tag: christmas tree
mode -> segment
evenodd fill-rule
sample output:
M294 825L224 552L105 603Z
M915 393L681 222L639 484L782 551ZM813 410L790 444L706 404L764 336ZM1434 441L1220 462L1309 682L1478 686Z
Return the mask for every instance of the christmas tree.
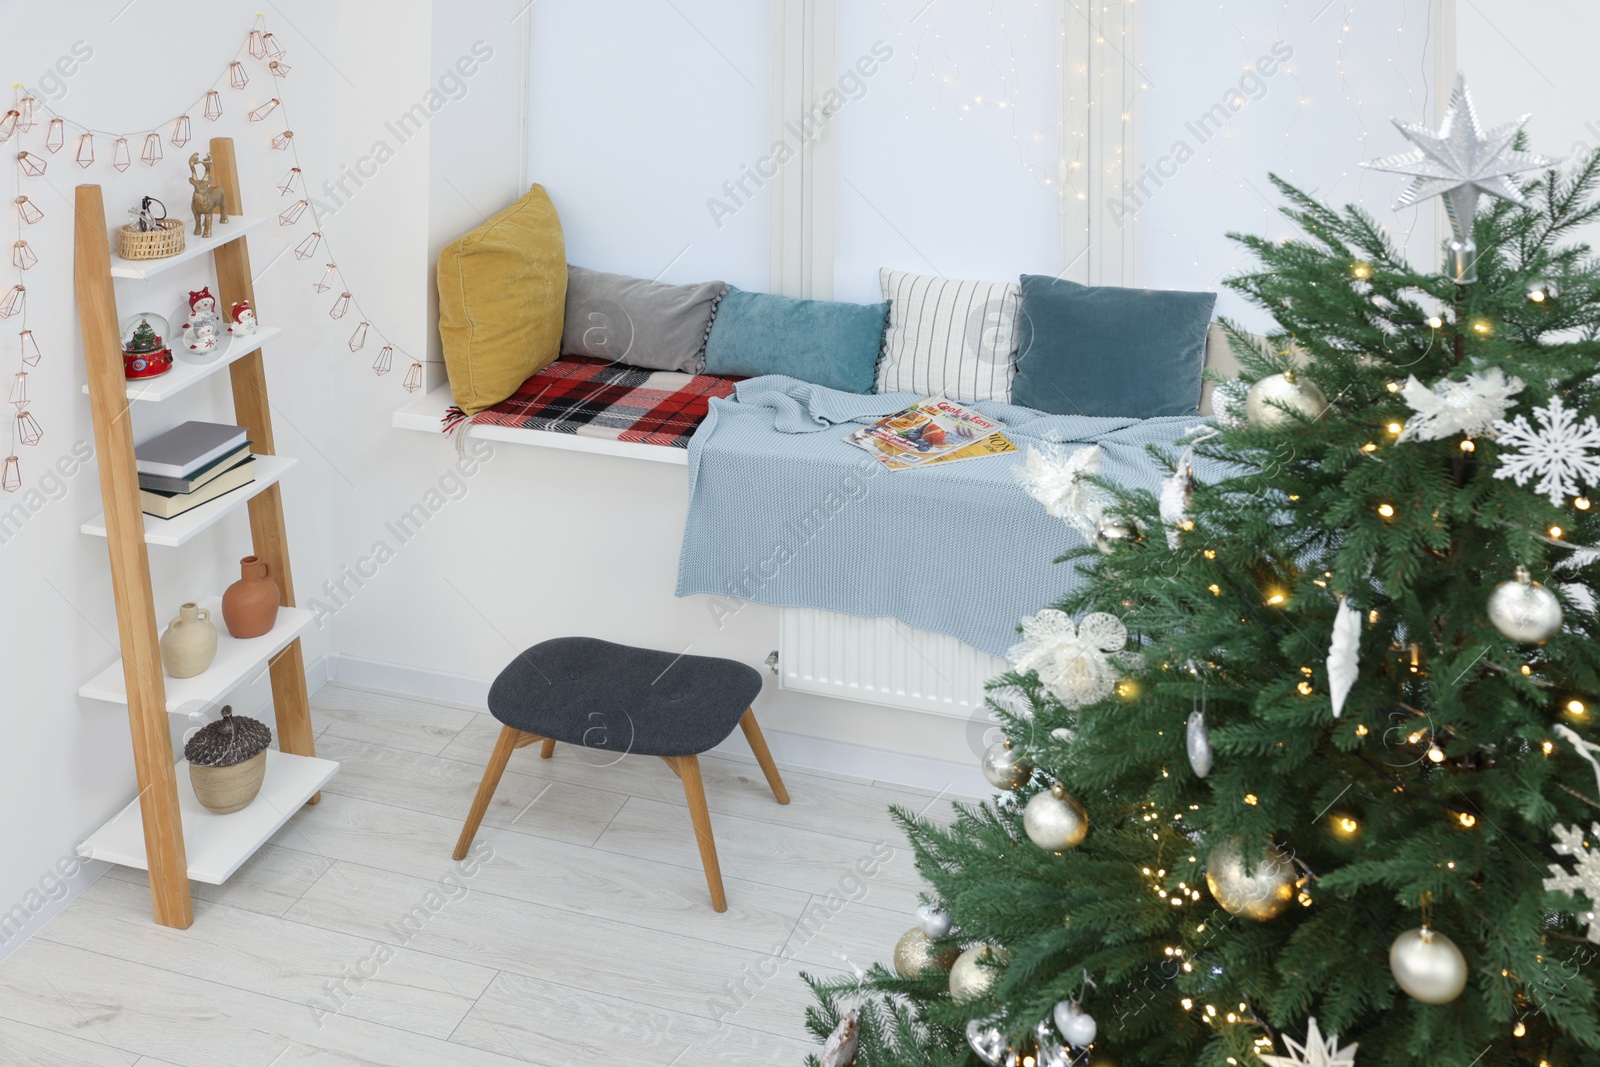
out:
M1010 746L990 750L984 770L1005 793L938 826L897 810L930 893L893 960L852 981L814 982L813 1032L834 1038L823 1067L954 1067L980 1064L1243 1065L1559 1067L1600 1062L1600 943L1600 770L1587 741L1600 708L1600 619L1589 591L1600 579L1600 525L1588 494L1600 494L1600 266L1573 233L1600 218L1597 157L1546 170L1503 130L1482 134L1462 88L1440 135L1410 129L1424 154L1376 164L1416 175L1415 198L1446 192L1457 229L1445 272L1414 267L1369 214L1331 208L1278 180L1299 237L1281 242L1235 234L1258 264L1226 284L1271 313L1277 327L1264 342L1232 329L1244 368L1239 382L1219 388L1217 421L1191 434L1187 452L1156 456L1173 473L1159 496L1100 483L1084 454L1033 457L1056 496L1097 517L1102 542L1062 557L1083 578L1059 604L1025 621L1012 672L990 688ZM1513 186L1504 175L1539 168Z

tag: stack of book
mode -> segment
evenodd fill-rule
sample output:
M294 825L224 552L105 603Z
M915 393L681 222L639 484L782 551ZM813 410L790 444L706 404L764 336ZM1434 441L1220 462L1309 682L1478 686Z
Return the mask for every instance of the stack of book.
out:
M136 447L135 452L142 509L147 514L168 520L254 481L253 458L245 427L189 421Z

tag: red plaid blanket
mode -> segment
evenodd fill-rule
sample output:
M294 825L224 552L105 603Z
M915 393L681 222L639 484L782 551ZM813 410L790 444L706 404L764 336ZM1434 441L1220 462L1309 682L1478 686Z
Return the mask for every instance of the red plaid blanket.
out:
M473 416L471 422L683 448L706 415L710 398L731 396L736 378L649 370L589 357L565 356L531 376L506 400ZM446 433L465 418L458 408L450 408L445 420Z

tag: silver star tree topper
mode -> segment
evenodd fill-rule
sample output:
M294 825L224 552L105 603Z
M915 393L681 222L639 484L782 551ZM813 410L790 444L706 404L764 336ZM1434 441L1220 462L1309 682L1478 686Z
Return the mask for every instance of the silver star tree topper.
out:
M1287 1056L1258 1054L1258 1059L1269 1067L1355 1067L1356 1044L1340 1047L1337 1034L1323 1038L1315 1017L1308 1019L1308 1031L1306 1044L1302 1045L1291 1038L1283 1038L1291 1054Z
M1414 178L1394 203L1396 210L1442 194L1452 225L1454 239L1451 243L1453 280L1462 283L1475 281L1476 248L1472 239L1473 223L1480 193L1526 206L1520 191L1508 178L1512 174L1554 166L1561 160L1511 148L1531 114L1484 132L1463 75L1459 74L1445 115L1437 133L1418 124L1394 120L1401 133L1417 147L1418 151L1393 155L1362 164L1371 169L1405 174Z

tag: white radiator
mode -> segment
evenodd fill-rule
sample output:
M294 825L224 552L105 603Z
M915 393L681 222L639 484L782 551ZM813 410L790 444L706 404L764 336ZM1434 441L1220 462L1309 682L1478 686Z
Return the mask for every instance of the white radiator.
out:
M833 697L966 718L983 705L985 683L1009 669L1004 661L947 636L917 630L890 618L865 618L814 609L784 608L780 610L779 672L782 688Z

